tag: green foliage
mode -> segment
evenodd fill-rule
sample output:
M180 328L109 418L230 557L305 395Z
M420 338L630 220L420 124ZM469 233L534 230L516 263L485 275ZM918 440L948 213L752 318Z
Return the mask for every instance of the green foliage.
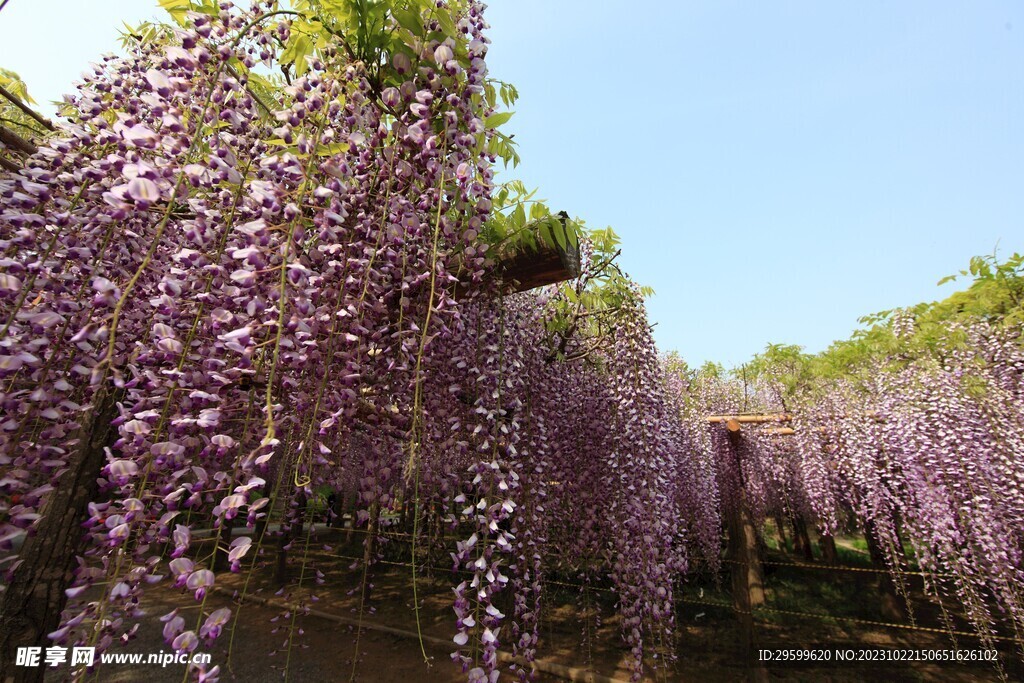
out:
M663 367L668 374L677 376L685 381L689 382L696 373L682 357L678 352L673 350L667 353L662 360Z
M28 139L38 138L46 135L47 131L34 119L26 114L18 107L4 98L0 97L0 124L22 137ZM23 103L30 106L36 104L35 100L30 96L27 86L16 72L0 68L0 85Z
M766 382L775 387L783 401L838 380L850 380L854 386L869 379L881 369L896 369L914 362L938 362L953 350L963 348L967 341L965 332L955 324L983 320L999 327L1019 330L1024 324L1024 256L1015 253L1002 262L995 255L973 257L968 268L940 281L939 285L964 277L972 277L971 285L941 301L879 312L859 319L865 327L854 332L849 339L837 341L820 354L806 354L801 347L790 345L770 345L734 374L750 385Z
M27 104L32 105L36 104L35 100L31 98L28 92L27 86L17 73L4 69L0 69L0 84L9 92Z
M636 285L615 262L620 253L618 235L610 228L588 230L581 219L571 219L563 212L552 216L544 204L531 199L533 193L523 194L521 183L514 181L507 184L519 200L509 219L513 228L523 220L523 233L516 233L519 247L557 246L564 249L568 244L582 253L582 273L579 278L556 285L546 310L546 326L552 359L592 358L593 352L607 345L618 326L620 317L653 293L652 288ZM524 199L532 202L529 219L525 218Z
M968 269L940 280L940 285L963 276L973 276L973 282L967 290L955 293L946 299L930 306L923 317L934 321L949 320L964 317L979 317L1008 326L1024 324L1024 254L1014 253L1004 261L1000 262L995 254L987 256L977 256L972 258Z
M462 3L456 1L441 9L429 0L292 0L276 4L272 11L285 12L277 21L289 21L291 29L281 51L277 65L284 82L278 82L274 76L247 70L235 60L231 66L250 78L250 90L265 102L276 102L280 88L307 71L311 58L327 59L331 49L341 46L345 59L360 65L378 96L388 87L401 85L407 76L398 73L394 65L394 56L401 54L408 58L414 70L433 45L441 43L453 44L453 57L465 67L469 65L467 37L457 28L455 18L463 12ZM520 159L512 136L497 130L513 116L511 110L490 114L484 121L485 127L493 135L479 134L479 151L495 155L506 166L518 166ZM174 22L184 25L188 11L217 14L216 0L158 0ZM519 94L514 85L491 79L480 96L489 109L496 109L500 103L507 109L517 101ZM143 24L137 27L129 27L121 41L147 41L157 39L168 27L157 24Z
M706 361L697 372L697 379L720 379L726 375L725 367L722 364L711 361Z
M747 380L752 382L762 378L780 384L787 392L793 392L809 383L813 377L812 356L803 352L802 347L796 345L770 344L763 353L756 355L751 362L745 365L744 375Z
M217 3L213 0L158 0L160 6L169 13L172 19L181 26L185 26L187 21L187 13L191 11L214 16L218 13Z
M536 251L542 247L578 250L583 229L579 222L571 219L564 212L552 213L545 201L536 198L537 190L528 190L521 180L513 180L499 186L493 196L493 212L482 232L482 237L495 249L494 253L500 256L523 251Z
M14 102L6 97L0 96L0 127L9 133L17 136L31 144L36 143L50 133L40 122L28 114ZM0 69L0 83L9 95L26 107L35 104L24 81L13 71ZM17 167L22 163L17 157L17 153L5 148L0 154L0 158L6 167L12 166Z
M163 23L145 21L133 26L123 22L124 29L119 32L121 46L126 49L136 45L147 45L163 41L168 41L173 35L172 27Z

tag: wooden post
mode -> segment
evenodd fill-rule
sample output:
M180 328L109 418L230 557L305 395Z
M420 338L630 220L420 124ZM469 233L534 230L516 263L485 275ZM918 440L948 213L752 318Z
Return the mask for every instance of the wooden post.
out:
M729 520L733 559L745 569L740 573L743 587L740 593L746 594L751 607L758 607L764 604L763 569L757 550L757 535L755 523L746 498L745 483L740 456L741 435L739 423L730 421L726 425L728 432L730 445L740 479L740 487L738 499L731 512Z
M97 480L106 461L105 449L117 440L117 429L111 424L118 416L117 401L121 400L124 391L101 388L96 394L91 412L83 421L80 429L78 446L45 505L35 533L27 536L19 554L20 562L4 592L0 596L0 681L18 683L39 683L48 667L15 667L17 647L44 647L51 645L46 635L57 629L67 599L65 591L71 585L77 557L83 551L84 539L82 525L88 518L88 504L96 499L98 491Z
M763 569L757 550L757 535L754 521L747 502L741 456L741 426L738 421L730 420L726 422L729 446L737 472L739 485L736 500L729 511L727 523L729 536L728 549L729 556L733 563L731 567L733 602L741 627L741 649L747 664L750 680L758 683L768 680L767 671L757 659L754 637L753 617L752 610L764 604Z

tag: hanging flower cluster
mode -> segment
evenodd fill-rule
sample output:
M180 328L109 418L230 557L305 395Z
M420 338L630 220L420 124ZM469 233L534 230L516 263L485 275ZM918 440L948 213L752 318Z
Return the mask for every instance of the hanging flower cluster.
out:
M809 500L826 526L834 524L843 508L849 509L876 534L889 566L898 570L907 564L902 541L907 540L921 569L930 574L926 588L939 599L955 596L983 640L994 633L998 622L1010 623L1018 633L1024 624L1019 584L1024 576L1024 559L1021 555L1024 470L1024 353L1013 332L981 322L948 326L946 347L933 357L919 359L896 370L877 374L869 387L838 387L799 414L796 447Z
M54 640L107 647L135 633L148 585L166 580L204 605L221 571L252 572L266 539L275 535L286 553L309 520L308 503L316 488L327 485L357 498L356 524L367 527L365 572L381 551L372 542L385 510L412 507L414 545L442 545L445 528L465 535L450 551L453 568L470 574L454 587L456 661L473 682L498 679L498 647L509 646L529 662L536 656L544 571L550 561L572 564L613 581L638 680L651 644L668 653L674 618L672 587L695 547L710 559L716 521L710 463L691 459L692 439L657 357L638 290L634 290L600 348L566 334L571 360L556 359L546 344L555 291L502 296L484 229L492 215L494 136L481 3L442 3L385 17L400 46L361 57L329 21L258 3L246 11L226 2L181 15L181 29L98 64L66 105L69 120L19 172L1 176L0 338L0 544L35 528L61 472L81 470L90 417L109 407L117 416L102 468L81 473L102 489L85 514L86 541ZM221 634L233 616L228 609L202 610L194 622L175 611L163 616L163 636L178 651L192 651ZM199 528L244 525L262 530L208 551L193 543ZM316 52L288 55L314 23L323 29ZM289 80L278 89L266 88L265 69L284 66ZM495 597L512 590L512 614L504 614ZM101 600L85 599L96 583L108 586ZM199 677L215 680L216 666Z
M739 492L757 521L774 514L814 521L822 534L831 535L852 527L870 536L892 573L893 583L905 593L901 572L909 562L903 543L909 543L916 563L926 575L926 588L949 615L950 599L959 604L981 638L989 645L1000 627L1023 628L1020 590L1024 558L1021 554L1022 484L1024 473L1024 357L1018 330L980 321L947 323L931 352L880 358L872 372L839 380L810 383L784 397L777 374L769 367L752 383L706 376L681 387L695 431L702 427L708 435L693 442L716 461L723 509L740 504ZM730 455L723 426L702 424L708 414L736 414L742 412L792 415L793 436L779 436L776 424L744 427L739 459ZM915 332L912 318L897 315L892 328L899 338Z
M81 587L107 574L115 581L109 601L83 605L54 637L84 637L106 648L126 616L135 612L143 585L160 577L159 547L172 543L171 578L201 600L215 582L208 561L189 560L190 532L182 517L209 509L216 524L260 514L269 494L309 488L315 469L329 467L359 429L405 429L409 411L387 399L390 393L409 394L419 362L451 325L456 268L464 281L479 280L487 263L476 234L490 213L491 160L476 151L485 132L483 20L475 4L461 17L460 60L452 38L420 44L419 60L396 52L392 71L406 80L377 93L365 66L332 46L287 85L268 114L245 75L289 39L289 13L222 3L217 12L193 14L171 42L139 46L128 58L106 58L69 102L76 115L23 169L2 179L3 317L3 462L8 500L3 538L34 523L55 473L75 463L79 423L101 397L118 397L118 433L101 473L105 499L90 506L91 548L75 582ZM178 649L195 649L199 630L212 638L222 617L193 630L173 618L164 631ZM244 558L247 545L232 549L233 564ZM377 492L388 483L375 471Z

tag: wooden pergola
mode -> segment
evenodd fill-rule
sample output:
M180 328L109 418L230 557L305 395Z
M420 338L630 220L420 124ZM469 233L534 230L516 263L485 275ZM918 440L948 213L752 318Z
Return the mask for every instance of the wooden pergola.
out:
M795 419L793 413L742 413L740 414L725 414L709 415L704 419L710 424L725 424L727 430L731 433L739 433L745 424L761 425L766 424L775 424L784 425L791 422ZM792 435L797 432L794 428L787 426L763 428L760 433L783 436ZM878 411L866 411L863 416L878 422L885 421ZM849 417L846 415L831 416L837 418Z

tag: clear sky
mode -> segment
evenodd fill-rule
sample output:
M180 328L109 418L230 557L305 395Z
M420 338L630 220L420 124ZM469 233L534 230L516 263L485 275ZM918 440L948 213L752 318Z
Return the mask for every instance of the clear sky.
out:
M522 96L508 130L516 136L524 162L514 174L539 189L555 210L564 209L598 228L611 224L623 238L623 265L635 279L657 290L649 305L659 347L679 350L692 364L709 360L738 365L770 342L796 343L814 352L851 333L862 314L945 296L955 287L936 288L936 280L965 266L971 255L1024 250L1024 2L1006 1L807 2L492 0L488 13L494 45L488 58L493 76L515 83ZM0 16L0 66L20 72L39 101L57 98L99 53L115 50L119 21L159 16L150 0L11 0Z

